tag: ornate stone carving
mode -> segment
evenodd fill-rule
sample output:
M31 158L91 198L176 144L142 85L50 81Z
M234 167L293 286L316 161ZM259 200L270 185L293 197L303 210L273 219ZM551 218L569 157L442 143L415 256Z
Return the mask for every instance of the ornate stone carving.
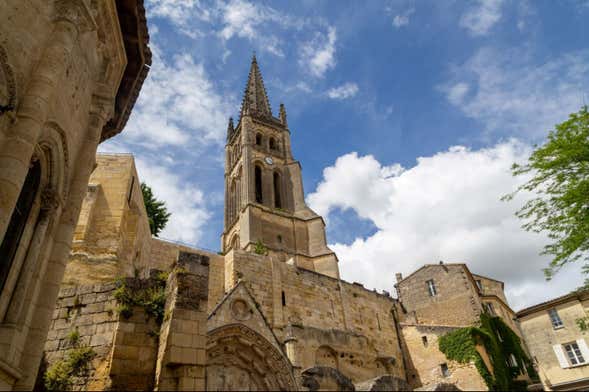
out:
M7 113L14 112L16 109L16 83L13 71L9 64L7 55L5 49L0 45L0 116Z
M54 188L50 187L46 187L41 193L40 197L41 201L41 209L49 213L53 211L58 208L61 204L61 200L58 192Z
M231 311L232 315L236 320L243 321L248 320L252 315L252 311L247 303L242 299L235 299L231 304Z
M207 390L298 390L297 385L293 375L292 368L287 358L274 346L259 334L242 324L231 324L211 331L207 338Z
M75 0L55 0L54 11L54 20L57 21L64 20L73 24L77 28L79 32L86 32L96 30L96 24L92 15L85 1Z

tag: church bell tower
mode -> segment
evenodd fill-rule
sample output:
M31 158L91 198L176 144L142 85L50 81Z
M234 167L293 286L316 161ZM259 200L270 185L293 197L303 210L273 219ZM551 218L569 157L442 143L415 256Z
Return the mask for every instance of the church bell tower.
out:
M225 254L236 249L265 254L313 271L339 278L336 254L326 244L324 220L305 204L300 163L293 158L290 140L291 134L284 105L280 105L278 118L273 116L255 54L252 59L248 78L241 107L239 120L236 125L229 119L225 152L225 200L224 229L222 237L222 249Z

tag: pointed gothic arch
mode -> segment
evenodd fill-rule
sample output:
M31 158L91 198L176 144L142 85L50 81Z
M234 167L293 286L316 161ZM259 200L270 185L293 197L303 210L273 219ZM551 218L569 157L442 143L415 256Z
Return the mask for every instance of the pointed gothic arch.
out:
M281 197L282 189L282 185L281 176L279 172L274 170L273 175L273 187L274 203L274 207L277 208L282 208L282 195Z
M294 376L292 366L286 356L274 345L260 334L242 324L235 323L222 326L209 332L207 336L207 364L206 370L207 390L298 390Z
M261 146L262 146L262 134L258 132L257 134L256 132L255 141L256 145Z
M258 203L263 204L263 187L262 176L263 170L262 172L262 167L260 164L256 163L254 167L254 173L255 195L255 201Z

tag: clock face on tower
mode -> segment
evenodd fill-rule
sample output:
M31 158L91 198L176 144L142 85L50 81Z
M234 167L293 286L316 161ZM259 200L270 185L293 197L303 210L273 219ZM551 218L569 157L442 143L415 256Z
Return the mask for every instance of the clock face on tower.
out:
M266 158L265 156L265 161L268 165L272 165L273 164L273 160L272 157L267 156Z

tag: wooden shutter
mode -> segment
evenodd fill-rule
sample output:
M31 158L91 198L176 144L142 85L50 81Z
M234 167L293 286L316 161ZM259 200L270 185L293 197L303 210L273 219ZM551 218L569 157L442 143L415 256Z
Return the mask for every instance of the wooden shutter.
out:
M584 339L580 339L576 341L579 348L582 354L585 363L589 362L589 348L586 343Z
M557 344L552 346L561 367L562 368L568 368L570 367L566 354L563 349L561 345Z

